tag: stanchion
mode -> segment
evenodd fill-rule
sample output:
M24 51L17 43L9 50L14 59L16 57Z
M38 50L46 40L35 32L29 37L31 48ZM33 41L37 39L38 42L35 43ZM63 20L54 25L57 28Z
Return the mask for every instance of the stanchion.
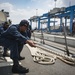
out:
M64 35L65 40L66 50L68 56L69 56L69 52L68 47L66 36L66 30L64 24L65 23L62 23L63 27Z

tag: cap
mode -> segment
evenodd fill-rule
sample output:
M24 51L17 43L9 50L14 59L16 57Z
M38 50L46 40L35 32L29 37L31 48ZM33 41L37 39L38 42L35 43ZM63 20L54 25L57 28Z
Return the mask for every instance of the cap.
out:
M9 23L7 21L2 24L4 25L9 25Z
M28 27L29 26L29 22L26 20L21 20L20 24L18 25L23 26L27 26Z

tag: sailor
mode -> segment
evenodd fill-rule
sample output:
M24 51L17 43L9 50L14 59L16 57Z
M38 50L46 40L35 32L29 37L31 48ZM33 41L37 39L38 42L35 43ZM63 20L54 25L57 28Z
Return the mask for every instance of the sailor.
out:
M17 25L12 25L5 31L1 34L0 41L0 45L6 47L10 49L10 57L13 61L12 72L15 73L28 73L29 71L29 69L27 68L22 67L19 63L19 61L22 57L20 55L21 52L24 45L24 44L28 43L30 46L35 47L36 47L36 46L33 41L28 39L26 35L26 37L23 35L24 33L27 29L29 25L29 22L27 20L23 20Z
M75 20L72 25L72 37L75 33Z
M2 24L0 27L0 34L8 28L10 24L6 21L3 23ZM9 48L4 47L3 56L4 57L9 56L8 49Z
M27 31L27 35L31 40L31 34L32 30L31 25L29 25L27 30L26 33Z
M27 30L26 33L29 38L30 40L31 38L31 34L38 28L36 28L32 30L32 29L31 25L29 25Z

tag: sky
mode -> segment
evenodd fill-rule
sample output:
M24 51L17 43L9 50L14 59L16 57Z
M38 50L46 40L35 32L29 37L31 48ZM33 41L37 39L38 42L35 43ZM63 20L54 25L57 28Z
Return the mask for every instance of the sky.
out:
M9 12L9 16L11 17L7 18L12 20L12 23L17 24L22 20L24 19L28 19L27 20L31 17L35 15L38 15L39 16L45 13L46 13L55 7L55 2L56 4L56 7L60 7L58 8L63 7L67 7L73 5L75 5L75 0L57 0L56 3L55 0L0 0L0 10L4 9L5 11Z

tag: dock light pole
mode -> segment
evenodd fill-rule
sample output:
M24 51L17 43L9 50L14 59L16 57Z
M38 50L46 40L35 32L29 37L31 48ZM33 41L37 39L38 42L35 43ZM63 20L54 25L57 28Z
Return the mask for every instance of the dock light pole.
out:
M37 13L38 9L36 9L36 20L35 18L36 24L36 30L37 28ZM35 40L35 35L33 30L34 42Z

